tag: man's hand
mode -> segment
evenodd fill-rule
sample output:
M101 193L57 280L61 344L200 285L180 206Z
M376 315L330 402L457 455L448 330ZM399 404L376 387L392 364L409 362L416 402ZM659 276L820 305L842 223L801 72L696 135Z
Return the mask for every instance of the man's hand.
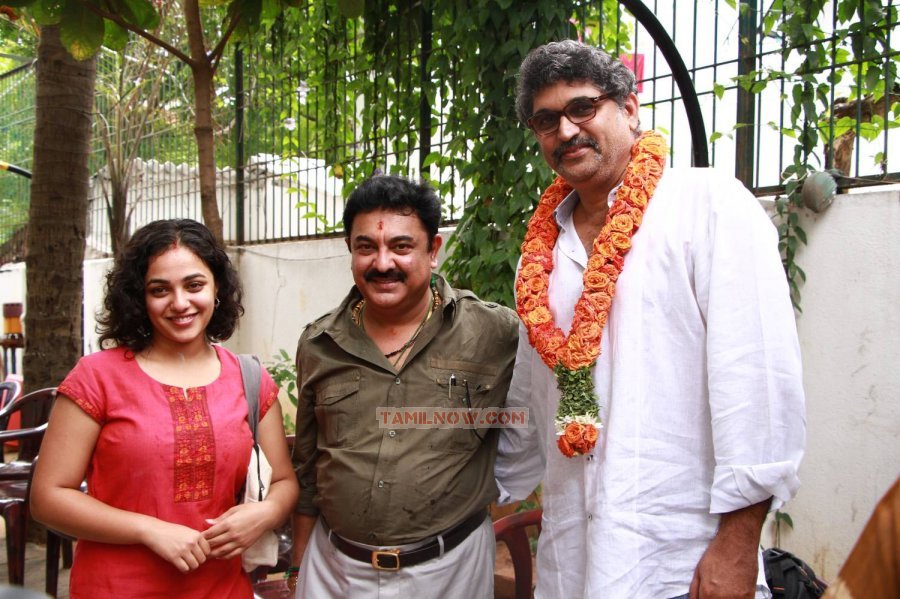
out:
M697 566L690 587L690 599L754 599L758 569L758 548L761 530L770 502L770 498L760 503L722 515L719 529Z

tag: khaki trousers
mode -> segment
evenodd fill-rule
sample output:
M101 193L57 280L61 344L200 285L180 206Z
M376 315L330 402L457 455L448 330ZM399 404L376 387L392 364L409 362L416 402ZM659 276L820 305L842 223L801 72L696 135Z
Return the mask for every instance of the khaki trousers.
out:
M346 598L411 599L491 599L493 595L493 579L496 546L491 521L486 517L484 523L474 531L459 545L442 556L417 565L395 571L380 571L367 564L346 556L331 543L321 521L317 522L313 530L299 572L295 599L342 599Z

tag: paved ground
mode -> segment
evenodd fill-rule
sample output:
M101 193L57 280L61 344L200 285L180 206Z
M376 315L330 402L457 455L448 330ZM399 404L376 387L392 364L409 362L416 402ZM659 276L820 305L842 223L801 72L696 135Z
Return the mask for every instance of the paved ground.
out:
M45 559L46 551L45 546L32 543L28 543L26 550L25 577L25 587L31 590L43 592L45 587ZM5 530L0 519L0 542L0 579L0 584L8 584L7 554L5 547ZM68 599L69 570L59 570L58 598Z

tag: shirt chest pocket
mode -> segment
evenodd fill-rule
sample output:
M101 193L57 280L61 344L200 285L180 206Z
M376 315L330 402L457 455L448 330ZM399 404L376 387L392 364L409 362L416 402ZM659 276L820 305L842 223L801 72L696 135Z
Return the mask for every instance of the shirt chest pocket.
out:
M443 426L436 426L429 436L429 444L432 450L469 453L478 450L488 430L484 410L496 404L495 394L490 392L494 389L495 369L489 366L467 362L432 359L431 363L433 390L434 395L432 402L440 416L436 415L435 421L439 419Z
M331 447L337 447L349 445L359 425L358 402L360 387L359 378L335 382L325 385L316 390L315 412L320 435L323 435L325 444Z

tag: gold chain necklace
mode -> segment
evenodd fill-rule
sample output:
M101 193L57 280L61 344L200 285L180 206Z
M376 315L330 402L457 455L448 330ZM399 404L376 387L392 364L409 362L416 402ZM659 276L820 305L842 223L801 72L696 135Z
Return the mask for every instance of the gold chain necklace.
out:
M408 341L396 350L383 354L385 358L389 359L396 356L395 360L391 362L394 367L398 365L404 354L415 342L427 322L435 311L441 304L441 299L433 284L430 289L432 296L432 300L425 315ZM351 316L354 322L365 332L365 328L363 318L365 307L365 300L364 298L356 304L352 310Z

